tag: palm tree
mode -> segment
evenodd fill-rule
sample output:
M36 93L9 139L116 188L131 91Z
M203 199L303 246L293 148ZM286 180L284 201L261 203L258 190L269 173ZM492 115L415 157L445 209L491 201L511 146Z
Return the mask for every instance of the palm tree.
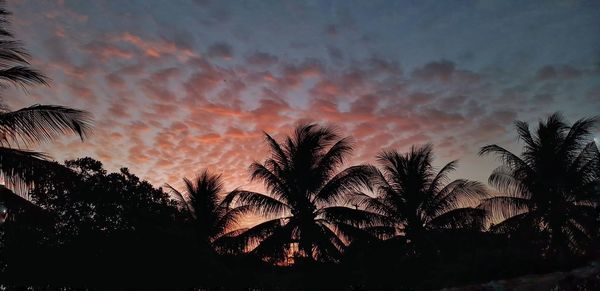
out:
M83 139L89 131L91 124L90 116L87 112L62 106L46 105L36 105L12 111L4 105L0 96L0 179L16 190L20 190L24 186L28 186L32 184L39 171L57 170L55 164L47 161L48 157L42 153L25 150L22 146L29 146L38 142L48 141L67 133L75 133ZM29 66L28 55L19 42L14 40L12 34L7 28L9 12L0 4L0 87L6 87L10 85L25 88L30 85L37 84L47 84L47 78Z
M185 191L182 193L172 186L168 184L166 186L177 199L181 202L183 209L187 214L193 223L200 244L218 252L225 252L229 251L226 247L231 237L241 232L243 230L232 230L238 223L241 216L244 212L244 208L240 208L235 210L231 210L222 203L223 198L223 184L220 175L211 174L208 170L204 170L193 181L184 177Z
M346 207L342 203L344 195L368 187L376 169L368 165L357 165L338 171L353 149L349 138L340 138L333 129L312 124L302 124L297 127L293 136L286 138L281 144L267 133L264 133L272 155L263 163L254 162L250 167L251 179L262 181L268 192L265 194L237 189L228 195L225 202L263 216L269 219L242 233L237 239L252 254L269 261L278 262L292 253L301 260L312 261L334 261L339 258L347 243L354 239L367 234L361 227L375 229L382 218L380 215Z
M353 194L350 199L351 203L388 217L396 228L397 238L403 238L408 243L421 249L426 242L428 234L436 230L459 229L482 229L486 214L485 210L471 207L460 207L469 204L479 203L480 199L486 197L487 193L484 186L479 182L460 179L448 183L448 174L456 168L457 161L452 161L440 169L437 173L432 165L433 153L431 144L420 147L411 147L410 152L403 154L393 151L384 151L377 156L383 170L380 172L376 190L376 198L363 194Z
M480 155L494 154L502 161L502 165L493 171L488 181L503 194L485 200L481 205L492 212L494 219L501 222L493 227L494 231L513 233L520 230L529 233L539 233L545 237L545 252L554 255L561 253L572 252L581 253L596 233L596 208L600 195L598 189L600 174L600 153L597 146L591 139L591 131L598 121L598 117L580 119L570 126L564 120L561 114L555 113L548 117L546 121L540 121L535 134L530 131L528 123L521 121L514 122L520 139L526 144L520 157L497 145L489 145L481 148Z

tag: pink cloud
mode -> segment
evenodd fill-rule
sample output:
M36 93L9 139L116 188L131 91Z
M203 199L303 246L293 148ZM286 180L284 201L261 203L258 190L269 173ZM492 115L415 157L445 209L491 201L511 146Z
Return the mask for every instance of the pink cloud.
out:
M147 57L154 58L159 58L164 55L175 55L182 60L186 60L190 58L197 57L197 54L188 48L178 47L174 42L163 40L146 40L139 36L129 32L125 32L120 34L108 37L110 41L127 43L132 45L144 53Z

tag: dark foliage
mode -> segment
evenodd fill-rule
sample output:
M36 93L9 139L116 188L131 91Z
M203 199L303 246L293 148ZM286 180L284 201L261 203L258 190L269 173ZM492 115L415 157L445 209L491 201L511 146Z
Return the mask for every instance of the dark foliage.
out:
M348 196L350 203L362 207L387 218L387 223L393 227L393 232L380 226L379 230L393 236L392 240L403 241L413 252L434 251L431 247L434 241L430 234L440 230L464 230L479 231L483 230L486 216L485 210L471 207L478 204L481 199L486 197L487 193L484 186L478 182L461 179L448 182L448 174L455 169L457 161L452 161L436 172L432 165L433 159L433 153L431 145L420 147L412 147L409 153L403 154L392 151L382 152L378 158L383 170L373 182L376 186L376 196L372 197L361 193L354 193Z
M9 245L4 253L10 253L14 259L5 272L12 280L47 280L68 282L76 278L82 283L101 279L97 274L113 274L117 278L127 273L135 276L140 267L147 268L156 263L169 262L169 248L175 246L177 235L169 235L170 232L177 233L173 222L178 219L179 214L174 202L170 200L167 194L123 169L118 173L106 173L101 163L89 158L65 162L66 171L45 171L43 176L37 177L35 189L29 193L33 200L40 207L46 218L38 221L23 220L19 216L2 226L11 229L29 229L33 227L36 231L31 233L28 240L9 231L5 235L5 239ZM31 266L25 258L29 258L34 254L40 256L33 261L44 264ZM34 277L27 271L32 268L38 271ZM24 241L29 241L33 246L23 248ZM147 265L138 265L146 261Z
M528 237L530 242L539 246L539 251L547 255L582 254L591 249L597 249L598 223L599 215L598 208L600 197L600 151L591 137L592 130L598 122L598 118L581 119L569 126L560 114L556 113L539 123L536 133L531 132L527 123L519 121L515 123L519 137L525 143L523 153L519 156L497 145L489 145L481 149L481 154L495 154L503 163L491 175L488 182L497 188L501 195L483 200L481 207L491 211L494 222L501 221L492 227L493 232L511 234L515 236Z
M244 231L243 229L234 229L239 223L242 216L246 213L245 208L240 208L233 210L227 207L223 201L224 196L223 189L223 185L220 175L211 174L208 170L205 170L193 180L183 179L185 190L183 193L179 191L174 187L167 184L167 187L179 202L188 222L192 224L201 246L220 253L232 253L235 249L230 246L231 242L235 239L234 237Z

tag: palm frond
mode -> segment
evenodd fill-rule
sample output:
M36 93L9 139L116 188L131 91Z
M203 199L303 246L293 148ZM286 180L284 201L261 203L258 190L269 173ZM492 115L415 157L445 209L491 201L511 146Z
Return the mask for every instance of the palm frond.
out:
M321 158L318 162L317 169L316 171L323 174L325 179L330 177L328 176L334 171L340 166L342 165L346 157L352 152L353 148L350 141L350 138L346 137L336 142Z
M241 243L238 237L249 229L244 228L242 229L238 229L230 231L221 235L212 241L212 245L216 252L220 254L240 255L244 252L245 244Z
M220 195L223 191L224 184L223 183L220 175L210 173L206 168L198 174L194 180L184 179L186 185L188 197L192 206L193 206L196 211L201 210L208 212L214 217L219 216L218 211L221 203L220 199Z
M433 193L440 190L439 188L441 184L445 182L448 178L448 174L456 169L456 167L458 162L459 161L455 160L448 163L437 173L435 177L431 182L428 191Z
M250 206L254 213L265 216L274 216L285 215L290 210L290 206L272 197L255 192L242 190L234 190L223 199L224 205L232 206L233 203L238 206Z
M424 211L433 216L436 216L453 208L459 207L462 205L471 205L478 204L480 200L489 197L484 185L479 182L466 180L462 179L458 179L450 183L443 188L436 194L435 194L431 200L423 204Z
M506 195L517 197L522 197L527 198L531 195L530 191L529 186L524 180L526 180L528 174L521 171L515 170L507 166L501 166L493 170L492 174L489 176L488 181L489 184Z
M253 181L260 180L266 188L266 190L274 196L286 202L289 195L290 190L286 182L281 175L276 174L264 165L256 162L255 162L250 165L251 179ZM271 159L266 162L272 161Z
M378 239L375 233L370 232L365 228L358 227L355 225L342 222L338 221L325 221L324 223L342 239L348 244L352 243L354 241L368 241L374 239Z
M277 218L260 223L256 225L229 237L228 241L229 247L241 252L251 250L259 244L266 238L270 236L278 229L285 225L283 219Z
M337 234L326 225L317 223L312 225L314 236L314 242L313 253L312 255L314 259L324 262L336 262L341 258L343 250L345 249L345 245L339 238Z
M50 161L47 155L38 152L0 147L0 176L8 186L18 194L22 195L36 182L36 178L42 176L42 173L51 171L60 174L68 174L70 171L65 167L55 162Z
M274 138L268 134L269 133L264 132L265 137L272 152L273 157L278 163L287 167L289 164L288 154Z
M319 210L319 216L321 216L327 221L334 221L339 223L343 223L356 226L357 227L369 227L387 225L392 225L393 221L389 217L369 211L339 206L331 206Z
M490 231L494 233L513 233L517 232L522 229L526 229L534 226L533 219L532 215L526 212L526 213L519 214L506 219L498 223L494 224L490 226ZM537 229L538 228L532 228Z
M486 210L469 207L464 208L457 208L449 211L434 218L427 223L427 226L434 229L441 229L445 228L456 229L468 229L479 230L483 229L484 224L486 217Z
M497 196L484 199L478 207L478 208L485 209L490 214L490 218L494 221L498 221L507 219L514 216L527 212L529 208L530 201L526 198L510 196Z
M15 66L5 69L0 69L0 82L1 86L7 87L3 82L7 82L13 85L18 86L25 88L30 85L39 84L48 85L48 79L38 71L24 66Z
M272 262L282 261L287 256L295 227L289 223L285 223L283 219L275 219L260 224L249 229L239 237L243 239L245 246L249 247L256 246L249 253L263 259L266 259Z
M482 147L478 155L483 155L494 154L505 164L511 167L516 168L522 168L529 169L529 165L518 156L503 148L497 145L490 145Z
M326 205L334 202L344 195L350 192L359 192L361 188L372 189L371 182L377 171L376 168L370 165L359 165L347 168L330 179L320 190L313 199L313 203L320 205Z
M364 193L360 192L351 192L346 195L346 205L353 206L357 208L360 208L383 215L391 218L395 216L394 210L389 205L385 203L381 197L372 197Z
M241 206L226 210L224 215L221 217L217 223L217 227L225 231L231 230L233 227L237 226L242 222L242 218L249 214L253 212L253 205L245 205Z
M7 139L12 139L15 143L21 141L27 144L51 140L61 135L72 133L79 135L82 140L88 135L92 124L90 115L88 112L61 106L47 105L35 105L10 112L4 112L0 113L0 131L5 135Z
M597 126L600 120L600 116L596 116L591 118L585 118L578 120L571 126L567 135L564 139L561 146L561 151L564 153L569 153L573 151L580 150L583 141L587 140L591 134L591 130L596 126Z
M21 42L12 40L0 39L0 67L8 67L12 64L28 64L28 58L30 57L27 51L23 47ZM6 36L2 34L0 28L0 36Z
M166 182L165 187L165 188L169 190L169 194L170 192L184 208L185 208L189 215L190 215L195 218L195 214L193 209L184 195L184 194L179 191L174 187Z
M531 135L531 132L529 128L529 124L527 122L519 121L515 121L515 127L516 127L519 138L525 142L525 145L528 150L534 150L536 149L538 145L538 141Z
M572 175L571 179L576 179L585 183L590 182L599 178L599 175L597 171L598 167L600 167L600 151L598 147L594 141L590 141L592 142L587 143L580 152L571 163L568 169L568 175Z

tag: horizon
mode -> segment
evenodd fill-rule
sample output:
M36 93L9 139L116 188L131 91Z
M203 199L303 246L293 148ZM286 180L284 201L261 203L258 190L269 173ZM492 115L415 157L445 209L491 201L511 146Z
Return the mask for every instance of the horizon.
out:
M348 164L373 163L380 149L408 150L411 146L432 142L436 156L436 167L458 158L460 164L453 176L481 181L487 185L487 177L499 163L492 157L480 157L476 154L482 146L495 143L520 152L513 120L525 120L533 125L553 111L562 111L569 122L597 114L600 94L600 3L587 1L534 1L529 3L476 1L471 3L395 2L264 2L252 5L248 2L182 1L175 5L146 1L119 3L58 1L54 2L8 1L7 8L13 12L12 29L32 54L32 65L52 79L51 87L30 88L28 94L13 88L3 98L14 109L37 103L66 105L93 112L95 121L94 134L83 143L73 136L33 148L47 153L58 161L88 156L102 161L110 172L125 167L157 187L167 183L178 185L183 177L193 178L203 167L222 174L228 191L238 187L260 187L248 181L248 167L253 160L263 161L268 155L262 131L279 138L290 133L302 119L337 127L341 136L353 136L356 150Z

